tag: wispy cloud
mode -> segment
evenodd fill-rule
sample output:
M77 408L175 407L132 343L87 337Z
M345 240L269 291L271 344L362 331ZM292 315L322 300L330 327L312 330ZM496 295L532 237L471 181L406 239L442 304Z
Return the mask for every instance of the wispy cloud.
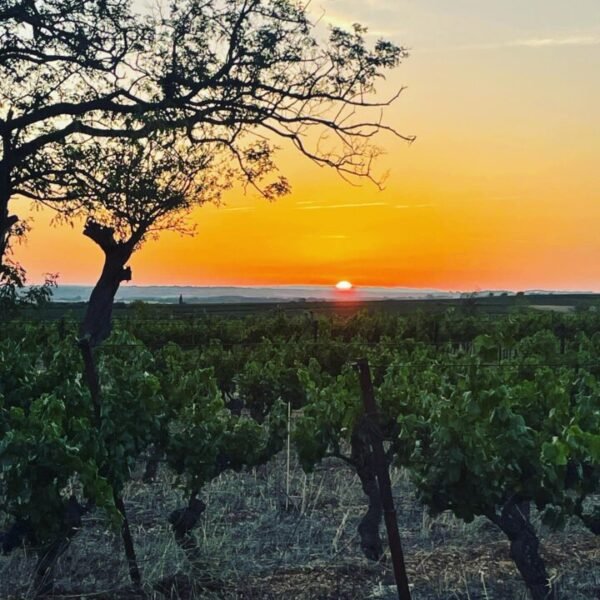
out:
M594 36L574 36L570 37L561 37L533 38L520 40L516 40L506 43L507 46L518 47L541 48L555 46L589 46L600 45L600 37Z
M229 212L240 211L251 211L255 210L255 207L232 207L228 208L224 208L221 210Z
M306 206L298 207L297 210L316 210L333 209L356 208L372 207L387 206L387 204L383 202L368 202L364 203L339 204L335 205L326 205Z
M556 47L587 47L600 45L600 36L584 35L586 36L550 37L528 38L514 40L495 42L476 44L470 44L459 47L463 49L482 49L523 48L536 49L540 49Z
M436 206L435 204L415 204L411 205L405 204L401 204L403 205L395 205L394 208L399 209L409 209L424 208L428 208Z

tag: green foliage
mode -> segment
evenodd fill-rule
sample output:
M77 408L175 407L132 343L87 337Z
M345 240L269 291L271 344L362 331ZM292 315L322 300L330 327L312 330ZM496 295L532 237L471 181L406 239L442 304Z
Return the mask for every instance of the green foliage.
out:
M350 367L346 368L343 373L334 378L329 377L321 372L317 362L313 360L307 369L300 371L300 378L306 389L307 403L294 428L293 437L302 467L309 472L327 453L340 454L340 442L349 440L354 426L362 412L359 389L356 375Z
M104 508L117 523L114 500L149 447L161 451L175 474L173 484L194 492L226 469L238 470L263 463L282 448L288 431L288 402L296 410L292 436L303 467L308 471L327 455L343 456L363 411L354 360L363 355L371 362L384 436L397 464L408 469L423 502L435 512L450 510L468 522L477 515L494 515L513 497L532 501L542 510L546 522L556 526L577 515L595 532L599 520L593 498L600 488L600 362L600 317L592 313L563 316L519 314L496 320L451 312L438 316L395 317L383 314L360 313L350 318L317 316L320 337L315 341L311 318L274 313L242 319L212 317L158 322L139 317L123 323L96 356L102 388L100 423L82 376L80 352L66 327L12 323L0 332L0 511L31 526L30 542L45 544L59 533L66 504L71 494Z
M168 393L173 406L180 407L170 418L167 447L167 455L170 466L180 475L189 474L191 489L200 489L203 483L213 477L216 471L221 442L227 428L228 413L210 370L204 369L181 374L178 381Z
M167 414L167 402L162 392L160 380L154 372L155 368L153 355L128 333L117 332L110 339L111 351L99 356L98 369L102 386L101 395L101 420L99 434L103 444L104 453L98 459L104 467L103 470L113 486L116 493L120 493L142 453L157 440L164 425L164 421Z
M520 353L514 362L507 361L498 368L490 368L485 363L490 348L489 339L478 338L472 367L466 369L449 366L440 361L415 371L399 366L390 366L379 395L395 400L398 424L400 428L397 463L409 469L423 501L435 512L450 510L468 522L478 515L494 515L513 497L535 502L539 508L563 515L577 514L577 508L598 485L598 452L600 406L596 378L568 367L545 366L543 362L555 358L556 346L552 335L543 331L519 342Z
M19 265L8 263L0 266L0 317L5 318L12 318L18 315L21 309L31 307L44 307L52 298L53 290L57 285L57 276L48 274L43 284L34 286L27 286L26 281L25 272Z
M286 406L280 398L270 393L268 400L261 398L260 420L251 417L256 405L250 401L248 415L235 414L227 408L224 395L237 392L237 373L245 359L244 355L224 348L222 344L214 340L203 350L193 349L186 351L171 343L164 346L157 354L158 374L167 402L162 428L154 443L166 453L167 461L178 476L177 483L183 483L190 491L201 489L204 484L226 469L237 470L265 462L281 449L287 426Z
M55 538L62 526L62 518L68 498L75 492L108 511L112 518L116 518L111 488L106 477L101 472L101 463L97 458L103 454L104 443L93 423L91 402L88 392L82 384L79 366L78 354L72 340L61 343L57 338L49 338L50 345L40 350L31 346L27 336L21 341L3 340L0 345L0 509L17 520L24 521L30 525L32 541L42 545Z

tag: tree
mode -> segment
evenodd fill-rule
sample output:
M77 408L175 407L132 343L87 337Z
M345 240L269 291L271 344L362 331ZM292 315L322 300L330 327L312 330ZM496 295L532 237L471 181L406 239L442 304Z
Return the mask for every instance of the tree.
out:
M131 270L127 263L132 255L148 237L166 229L184 232L189 230L185 217L191 208L209 201L218 201L222 190L230 186L237 174L236 169L220 163L218 153L210 152L210 146L193 144L173 131L168 133L154 133L145 140L116 140L102 143L91 141L79 145L67 144L62 155L56 157L70 189L78 199L78 205L68 205L65 209L68 216L86 215L84 234L99 246L105 257L100 276L92 292L80 330L79 343L83 359L85 380L90 392L96 428L100 431L111 431L106 424L102 385L94 350L110 333L113 302L121 282L131 279ZM122 532L132 581L139 588L141 580L123 501L120 492L122 486L119 477L109 477L115 496L115 504L123 518ZM274 167L255 144L243 150L246 169L252 171L253 182L259 183ZM200 514L197 491L193 491L187 509L194 518L182 529L178 529L180 517L173 523L179 539L187 547L187 536ZM275 184L268 193L274 195L277 190L285 191L285 187ZM103 473L109 473L111 468L109 464L100 466Z
M337 169L342 175L372 178L372 162L378 152L371 142L377 131L393 129L382 124L380 114L371 119L362 109L386 107L398 96L382 102L368 100L379 77L407 55L406 50L381 39L370 49L363 38L366 30L356 24L351 32L332 27L327 40L322 40L304 5L292 0L182 0L150 16L134 12L130 0L72 0L67 3L56 0L4 0L0 5L0 76L3 82L0 98L0 268L6 272L10 264L6 257L11 236L24 232L17 215L8 210L14 197L24 197L39 202L76 201L76 191L68 187L69 175L57 160L62 145L97 138L144 139L156 132L175 129L183 131L192 143L229 151L250 185L256 186L255 176L243 150L250 138L261 143L260 157L268 161L275 150L274 139L286 140L315 163ZM279 190L261 189L266 196Z
M121 282L131 280L132 274L127 263L134 252L150 237L156 237L163 229L188 233L194 230L185 219L191 209L208 201L218 202L222 191L230 186L235 175L233 170L208 153L208 148L194 145L174 132L166 134L155 133L145 140L116 140L100 143L93 141L84 144L67 146L59 162L69 186L78 199L77 205L69 204L64 207L66 218L85 217L84 234L102 250L104 257L103 268L91 295L81 329L81 337L88 339L93 348L109 335L113 301Z
M52 145L65 139L81 127L90 127L104 115L117 114L127 94L127 84L119 85L119 72L130 53L148 39L149 30L128 14L128 3L123 0L109 0L101 2L88 2L77 0L67 3L51 0L45 2L5 0L0 4L0 73L3 83L0 99L0 135L2 142L0 153L0 263L3 273L11 273L5 264L10 236L24 235L25 230L17 216L9 213L9 202L16 195L47 200L52 194L49 186L58 178L51 162L47 162ZM137 104L129 100L130 110Z

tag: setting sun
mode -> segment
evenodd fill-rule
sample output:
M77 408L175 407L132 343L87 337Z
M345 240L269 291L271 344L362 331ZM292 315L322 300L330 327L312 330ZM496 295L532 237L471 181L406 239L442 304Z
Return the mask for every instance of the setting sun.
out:
M343 280L337 283L335 287L339 290L349 290L353 288L353 285L349 281Z

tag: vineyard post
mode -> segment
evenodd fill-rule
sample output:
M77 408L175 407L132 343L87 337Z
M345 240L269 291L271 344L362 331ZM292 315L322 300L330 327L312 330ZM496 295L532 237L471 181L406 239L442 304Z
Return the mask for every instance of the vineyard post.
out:
M286 476L286 489L285 508L287 512L289 509L290 477L290 457L291 435L291 402L288 401L287 406L287 453Z
M114 497L115 505L122 517L121 533L128 565L130 578L136 589L141 590L142 583L141 574L138 567L134 544L123 499L119 494L114 493Z
M358 371L363 401L365 409L365 415L370 421L372 436L371 443L374 459L379 490L383 508L385 521L399 600L411 600L411 596L408 581L394 504L388 467L383 444L383 437L379 426L376 403L368 360L363 358L356 361L356 367Z

